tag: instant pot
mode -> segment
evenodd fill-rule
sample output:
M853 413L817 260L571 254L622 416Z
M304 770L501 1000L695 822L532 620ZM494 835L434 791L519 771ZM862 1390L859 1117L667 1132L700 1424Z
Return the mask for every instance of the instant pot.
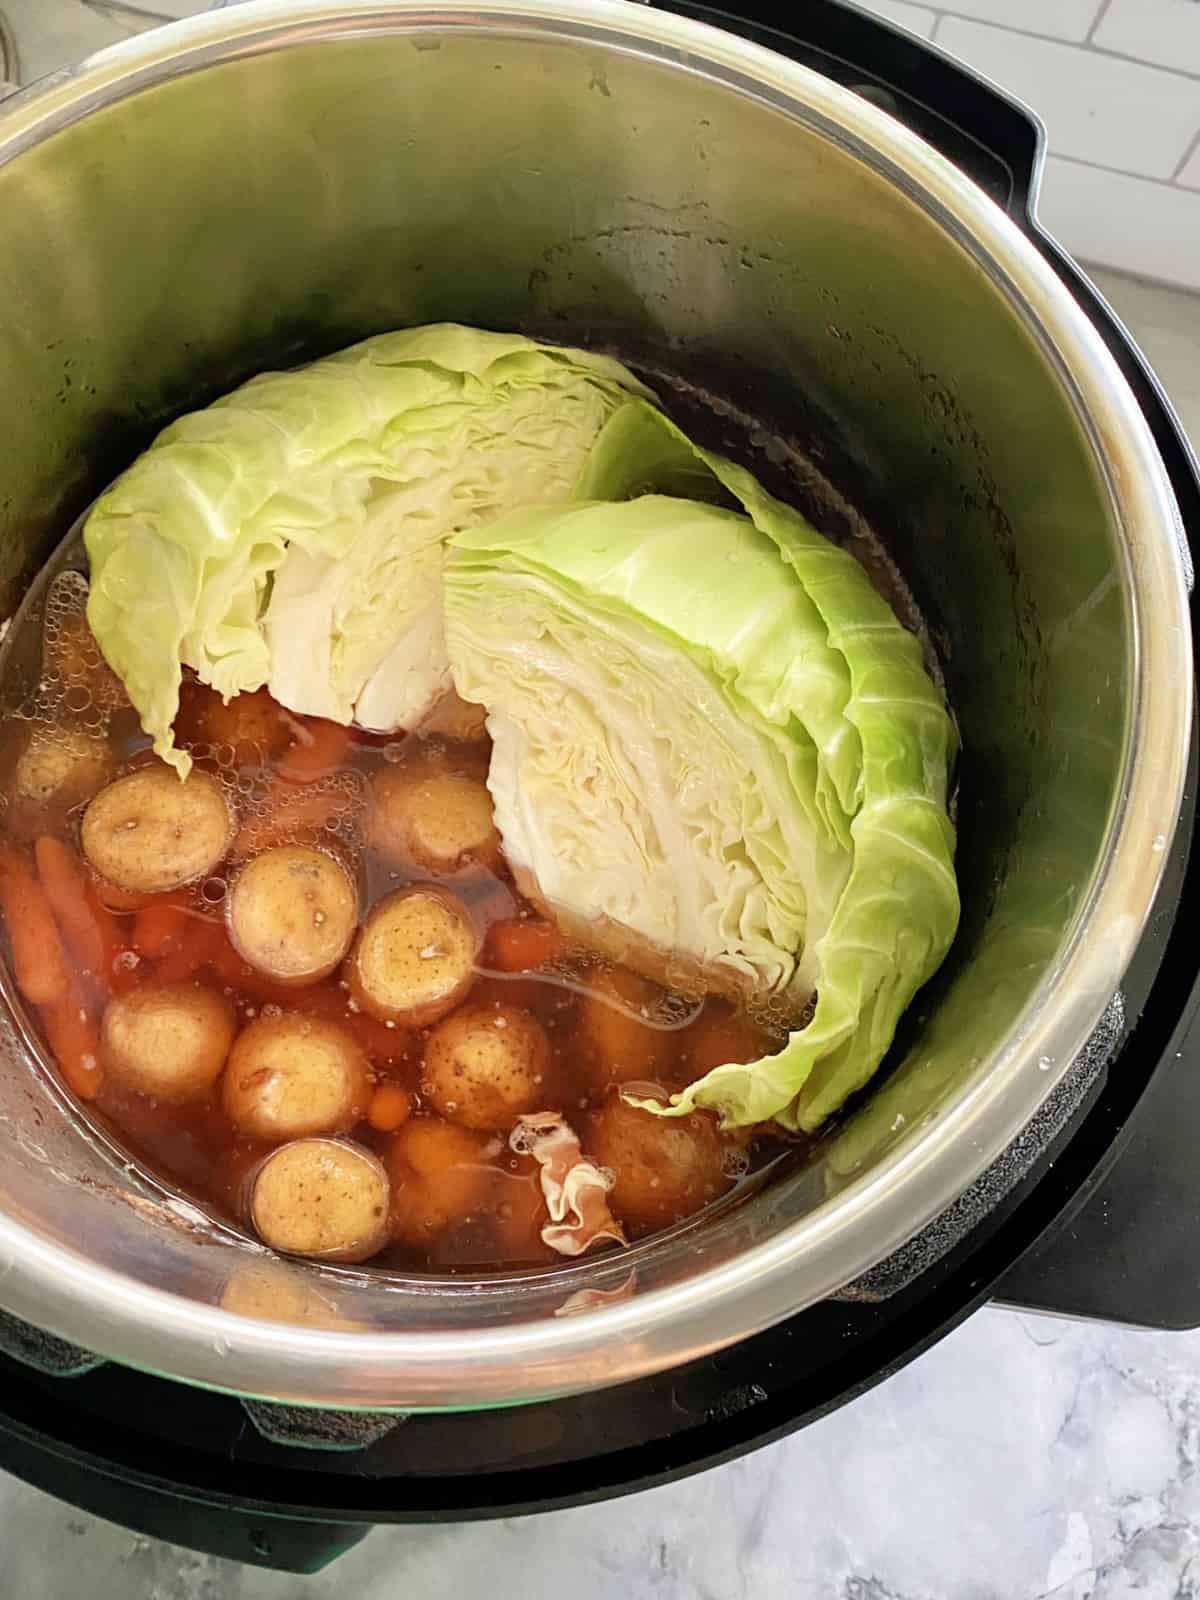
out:
M276 1260L150 1182L74 1115L6 978L0 1037L0 1365L0 1464L83 1506L176 1540L298 1570L321 1564L375 1521L508 1514L618 1493L716 1462L794 1429L894 1371L986 1298L1172 1326L1200 1322L1188 1227L1197 959L1176 911L1189 895L1195 764L1189 542L1200 537L1200 477L1170 405L1108 306L1035 220L1042 132L1027 112L928 46L834 0L813 0L785 35L756 7L515 0L494 7L267 0L184 22L97 55L0 106L0 610L6 617L73 520L165 422L267 367L294 364L382 328L451 318L611 349L642 371L692 431L734 452L838 540L883 546L931 629L963 736L958 795L963 926L948 964L911 1009L881 1080L789 1173L625 1252L546 1272L453 1280L391 1277Z

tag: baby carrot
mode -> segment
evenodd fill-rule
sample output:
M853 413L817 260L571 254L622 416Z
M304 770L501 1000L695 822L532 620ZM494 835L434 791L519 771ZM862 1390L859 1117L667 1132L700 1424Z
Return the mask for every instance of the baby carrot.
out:
M88 879L82 865L70 847L55 837L44 835L35 840L34 852L38 875L68 950L79 968L95 976L106 977L110 962L108 943L87 895Z
M189 919L183 903L184 897L177 894L167 894L156 898L137 912L133 927L132 943L138 953L150 959L157 959L178 948L183 942Z
M16 982L27 1000L36 1005L50 1005L64 998L67 993L70 977L62 941L47 897L29 865L16 851L4 846L0 851L0 900L8 930Z
M412 1107L411 1098L406 1090L399 1084L381 1084L373 1093L367 1109L367 1119L370 1125L378 1131L388 1133L396 1131L409 1117Z
M40 1014L49 1044L65 1081L82 1100L94 1099L101 1085L100 1046L96 1024L87 1007L78 980L72 978L63 997L40 1008Z
M103 981L113 993L125 993L139 981L139 962L131 949L128 931L119 917L101 902L95 879L88 878L82 893L105 946Z
M181 940L166 952L157 963L155 970L155 980L163 984L183 981L192 977L203 967L216 962L219 946L224 943L224 928L216 918L188 917Z

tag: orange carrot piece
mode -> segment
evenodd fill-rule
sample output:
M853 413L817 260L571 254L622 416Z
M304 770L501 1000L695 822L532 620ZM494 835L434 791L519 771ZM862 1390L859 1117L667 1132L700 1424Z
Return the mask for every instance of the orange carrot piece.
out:
M133 926L132 943L135 950L149 959L157 959L178 948L183 942L190 918L185 906L186 896L177 892L156 897L137 912Z
M88 878L78 857L64 842L45 834L37 839L34 850L38 875L68 950L79 968L93 976L106 977L109 952L104 932L93 911L93 904L87 895Z
M350 728L321 718L295 718L296 733L291 744L279 761L276 769L279 776L290 783L311 783L335 771L344 759L350 737Z
M562 956L570 948L569 942L554 925L545 921L512 919L494 923L489 931L490 965L503 972L520 972L534 969Z
M72 978L64 995L55 1002L41 1007L40 1014L49 1044L66 1084L83 1100L94 1099L99 1090L103 1075L100 1063L100 1044L96 1022L88 1011L79 981Z
M401 1085L388 1083L376 1088L368 1105L367 1120L372 1128L385 1133L395 1132L410 1116L412 1109L412 1098Z
M28 1001L36 1005L50 1005L66 997L70 981L70 975L61 937L48 899L29 864L14 850L4 846L0 851L0 905L7 925L17 984Z
M155 970L155 980L163 984L184 981L193 977L204 967L215 963L219 947L224 941L224 927L218 920L194 916L188 917L181 941L168 950L157 963Z
M101 902L95 880L88 879L83 890L83 895L105 948L103 980L113 993L125 993L139 980L138 964L131 949L127 928L118 916Z

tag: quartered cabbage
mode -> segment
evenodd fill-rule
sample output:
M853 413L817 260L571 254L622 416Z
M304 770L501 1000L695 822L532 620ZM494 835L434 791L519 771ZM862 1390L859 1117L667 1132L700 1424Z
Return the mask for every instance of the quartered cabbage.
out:
M815 1010L778 1053L752 1063L721 1065L657 1111L677 1116L704 1105L735 1126L774 1118L789 1128L813 1130L872 1075L890 1044L901 1012L943 959L957 926L958 903L947 792L956 736L942 696L924 669L918 641L901 626L857 563L735 465L695 447L651 406L631 400L607 424L576 487L576 505L522 514L456 536L445 575L446 636L458 693L487 705L494 748L489 783L509 861L547 903L576 917L607 917L653 947L677 953L713 978L794 1001L815 991ZM711 497L722 488L747 514L677 497L679 491Z
M86 521L85 542L91 565L90 625L161 755L185 773L190 760L171 745L182 664L227 697L265 685L289 709L383 731L415 724L450 685L440 614L444 539L518 508L565 500L603 424L640 384L617 363L600 355L540 345L526 338L444 324L380 335L298 370L258 376L215 404L174 422L100 499Z
M959 917L947 792L955 748L953 724L919 649L856 563L734 464L696 447L650 404L640 383L610 358L447 324L378 336L295 372L267 374L169 427L96 504L84 528L91 569L90 624L161 755L184 774L190 759L171 744L183 665L227 697L265 685L289 709L380 730L414 726L449 687L488 708L494 814L519 884L571 921L617 931L637 958L809 1019L774 1056L718 1067L657 1111L669 1116L711 1106L732 1126L768 1121L814 1130L874 1073L912 996L943 960Z

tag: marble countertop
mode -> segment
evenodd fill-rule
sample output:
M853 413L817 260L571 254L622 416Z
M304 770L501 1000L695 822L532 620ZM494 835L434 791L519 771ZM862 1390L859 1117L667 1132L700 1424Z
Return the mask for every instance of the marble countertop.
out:
M52 1600L77 1591L94 1600L271 1600L294 1595L382 1600L409 1593L481 1600L516 1593L524 1600L643 1600L1095 1600L1186 1600L1200 1596L1200 1334L1160 1334L1044 1318L987 1308L888 1383L801 1433L723 1468L621 1501L525 1519L441 1527L380 1529L323 1574L309 1579L261 1572L168 1546L89 1518L0 1473L0 1600ZM1107 274L1096 275L1157 366L1195 439L1200 437L1200 300ZM147 24L125 0L0 0L18 38L26 79ZM178 16L205 8L192 0L154 0L144 11Z
M1183 1600L1200 1595L1200 1335L1167 1335L1055 1320L987 1308L886 1384L798 1435L725 1467L625 1500L523 1519L451 1526L379 1529L323 1573L310 1579L267 1573L167 1546L75 1512L0 1475L0 1595L9 1600L60 1600L87 1573L87 1600L332 1600L454 1595L455 1600L564 1600L952 1600Z

